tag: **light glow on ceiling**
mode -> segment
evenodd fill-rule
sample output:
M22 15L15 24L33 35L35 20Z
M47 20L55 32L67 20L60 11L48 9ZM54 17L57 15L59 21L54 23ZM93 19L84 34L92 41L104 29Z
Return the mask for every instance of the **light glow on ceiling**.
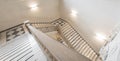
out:
M30 6L31 10L36 10L38 7L38 5L36 4L31 4Z
M96 33L96 39L100 40L101 41L105 41L106 39L106 35L100 33Z
M71 15L75 17L76 17L78 12L74 10L71 10Z

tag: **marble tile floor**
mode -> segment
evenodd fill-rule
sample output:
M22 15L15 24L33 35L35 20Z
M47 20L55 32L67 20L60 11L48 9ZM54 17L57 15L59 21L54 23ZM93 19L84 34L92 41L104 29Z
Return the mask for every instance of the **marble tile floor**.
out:
M11 40L20 36L25 33L26 33L25 29L23 25L21 25L16 27L15 27L1 33L0 34L0 48L3 44L4 45Z

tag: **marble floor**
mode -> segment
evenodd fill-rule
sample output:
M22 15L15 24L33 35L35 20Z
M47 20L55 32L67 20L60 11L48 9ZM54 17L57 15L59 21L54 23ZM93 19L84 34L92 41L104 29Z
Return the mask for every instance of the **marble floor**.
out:
M6 42L4 46L3 44L0 48L0 61L47 61L47 59L42 50L41 49L32 35L28 33L24 33L24 34L18 37L8 41L9 42Z
M18 37L22 35L28 31L25 31L25 29L23 25L19 25L21 26L14 27L1 33L0 34L0 48L2 45L6 45L5 44L13 39Z

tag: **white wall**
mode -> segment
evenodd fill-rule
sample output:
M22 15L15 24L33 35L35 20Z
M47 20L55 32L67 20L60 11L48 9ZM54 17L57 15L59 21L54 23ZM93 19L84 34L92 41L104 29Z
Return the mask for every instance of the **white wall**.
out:
M47 19L51 20L50 19L52 20L56 18L59 18L59 8L58 10L59 6L59 0L0 0L0 31L8 28L23 22L23 21L28 20L35 20L33 21L38 20L49 20ZM38 5L38 9L34 11L34 10L32 11L29 6L31 6L29 5L33 3L37 3Z
M61 0L61 14L62 18L67 20L70 21L70 22L75 24L84 37L86 37L86 39L90 40L88 41L97 52L104 43L103 41L98 41L100 40L95 39L95 35L96 33L100 33L104 34L108 36L109 34L112 30L120 21L120 0ZM78 12L76 17L71 17L71 10L74 10Z

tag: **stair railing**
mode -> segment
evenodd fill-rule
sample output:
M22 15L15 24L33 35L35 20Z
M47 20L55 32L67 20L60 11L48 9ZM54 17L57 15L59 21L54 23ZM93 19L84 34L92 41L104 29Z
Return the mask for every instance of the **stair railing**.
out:
M51 59L51 61L91 61L89 59L84 56L79 54L73 50L69 48L66 47L62 44L57 41L56 41L53 39L47 36L47 35L33 27L29 24L27 24L27 26L31 33L33 34L40 44L40 46L41 44L44 49L45 52L46 50L47 56L48 54Z
M57 30L64 40L64 41L68 46L69 47L75 50L79 53L85 56L93 61L95 61L99 58L100 58L98 53L95 52L95 51L89 44L80 34L81 33L78 33L74 27L68 22L60 18L61 19L54 20L56 21L48 22L42 22L36 23L38 22L34 23L31 24L35 25L33 24L39 24L38 26L42 26L40 24L44 24L44 25L47 24L51 24L55 26L56 26Z
M75 28L74 30L74 26L73 28L70 23L62 19L59 19L53 22L52 23L57 26L59 34L61 34L65 41L68 45L69 47L74 49L79 53L85 56L93 61L97 61L97 60L99 57L100 59L99 54L97 54L94 50L86 41L76 30Z

